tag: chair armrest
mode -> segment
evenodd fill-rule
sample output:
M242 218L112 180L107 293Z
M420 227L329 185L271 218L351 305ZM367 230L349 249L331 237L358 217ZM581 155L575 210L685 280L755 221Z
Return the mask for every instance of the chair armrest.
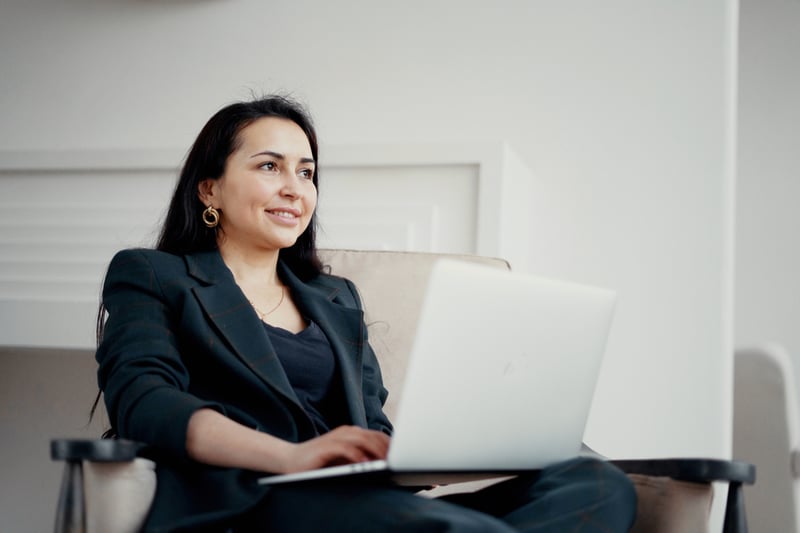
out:
M755 465L739 461L714 459L676 458L667 458L665 459L618 460L610 461L626 473L654 476L663 476L683 481L702 483L721 481L752 485L755 481Z
M80 461L85 460L97 462L116 462L131 461L141 454L146 448L146 444L123 439L53 439L51 443L51 456L52 460Z
M123 439L53 439L51 443L51 459L66 462L61 486L55 520L55 533L75 533L89 530L102 531L138 531L150 506L155 489L155 474L151 465L149 474L142 464L150 462L138 458L147 448L145 444ZM92 520L87 510L86 491L84 484L86 478L83 465L84 460L98 465L100 475L107 468L117 471L121 468L147 472L144 477L140 474L134 477L142 480L135 483L146 487L143 493L134 498L136 505L132 505L129 497L125 505L137 509L133 512L125 513L125 520L122 527L107 528L104 521L98 527L97 520ZM119 468L111 463L119 463ZM109 493L115 494L113 490Z
M665 459L617 460L610 461L627 474L635 474L658 477L668 477L678 481L702 484L709 484L713 482L728 482L729 486L723 528L723 533L747 533L746 515L741 487L743 483L750 485L755 484L756 474L755 466L745 462L729 460L684 458Z

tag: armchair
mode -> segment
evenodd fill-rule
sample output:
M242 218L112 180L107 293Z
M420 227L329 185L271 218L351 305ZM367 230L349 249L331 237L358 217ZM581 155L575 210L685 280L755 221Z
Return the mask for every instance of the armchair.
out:
M152 462L139 456L146 456L146 449L139 444L121 440L74 441L54 440L51 447L52 459L67 461L56 520L56 533L84 531L136 532L140 527L155 492L155 478ZM331 272L353 280L361 293L372 346L380 361L386 387L391 391L400 391L413 336L430 269L441 254L407 252L385 252L326 250L321 253L324 264L329 265ZM730 484L725 523L725 533L741 533L747 530L740 488L742 484L753 484L756 469L750 464L733 461L702 459L660 459L656 460L614 461L633 480L639 499L637 520L632 531L636 533L703 532L708 530L708 518L713 494L711 483L719 480ZM105 463L105 483L112 478L115 490L94 487L96 462ZM454 258L510 269L507 262L500 259L462 255ZM126 505L111 507L92 503L98 493L106 500L133 502ZM385 409L390 418L396 413L397 393L389 396ZM134 498L117 496L126 487L134 489ZM127 473L125 480L120 474L107 474L116 471Z

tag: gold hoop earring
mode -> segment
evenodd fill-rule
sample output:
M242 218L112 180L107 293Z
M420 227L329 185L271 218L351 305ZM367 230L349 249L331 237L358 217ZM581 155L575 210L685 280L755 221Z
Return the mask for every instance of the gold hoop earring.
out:
M205 225L209 228L215 228L219 223L219 213L213 206L209 206L202 212L202 219Z

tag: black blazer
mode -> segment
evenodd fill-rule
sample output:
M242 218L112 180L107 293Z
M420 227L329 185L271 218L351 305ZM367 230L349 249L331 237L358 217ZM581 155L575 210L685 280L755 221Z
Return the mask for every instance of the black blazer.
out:
M161 454L157 467L158 489L146 526L146 531L170 531L223 521L253 506L269 489L255 485L253 472L212 467L191 461L185 449L188 420L198 408L212 408L245 425L295 443L315 436L313 423L300 406L260 320L217 251L178 256L152 250L138 249L119 252L110 263L103 290L103 301L108 314L102 341L97 351L98 377L112 425L120 437L148 443ZM368 344L360 300L351 281L323 274L306 283L297 278L283 263L279 263L279 276L289 289L302 314L317 323L327 336L336 357L350 424L391 433L392 426L381 409L387 397L376 357Z

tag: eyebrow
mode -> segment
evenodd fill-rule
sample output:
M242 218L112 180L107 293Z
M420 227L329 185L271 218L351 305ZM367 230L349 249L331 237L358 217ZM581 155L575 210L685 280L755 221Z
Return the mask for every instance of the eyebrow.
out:
M280 153L268 150L264 150L266 151L258 152L250 157L253 158L264 155L271 156L277 159L282 160L286 159L285 155ZM302 163L308 163L317 164L313 158L309 158L301 158L300 161Z

